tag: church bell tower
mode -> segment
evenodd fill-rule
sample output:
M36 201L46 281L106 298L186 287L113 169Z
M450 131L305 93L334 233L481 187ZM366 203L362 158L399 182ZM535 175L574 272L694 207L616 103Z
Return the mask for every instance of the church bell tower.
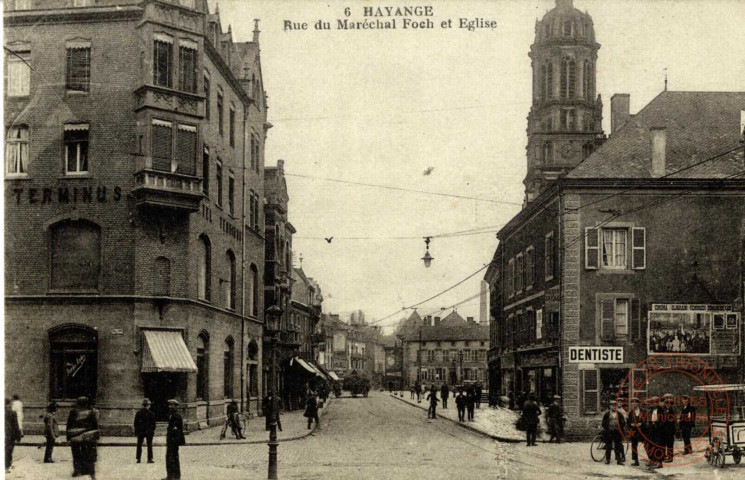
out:
M547 13L535 26L535 39L529 53L533 72L532 105L528 117L527 174L524 181L525 189L524 205L530 203L554 180L564 175L588 156L602 141L602 104L600 96L596 94L596 70L597 52L601 45L596 42L592 19L589 14L581 12L573 6L573 0L556 0L556 7Z

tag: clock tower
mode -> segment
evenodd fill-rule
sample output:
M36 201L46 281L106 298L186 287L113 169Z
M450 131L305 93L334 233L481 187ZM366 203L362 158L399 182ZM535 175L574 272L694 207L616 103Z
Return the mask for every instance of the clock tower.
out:
M589 14L584 13L573 7L573 0L556 0L556 7L547 13L535 26L535 39L530 51L533 78L532 83L532 105L528 117L527 174L524 181L525 189L524 206L532 201L554 180L565 174L589 155L602 141L602 103L595 86L597 52L601 45L596 42L592 19Z

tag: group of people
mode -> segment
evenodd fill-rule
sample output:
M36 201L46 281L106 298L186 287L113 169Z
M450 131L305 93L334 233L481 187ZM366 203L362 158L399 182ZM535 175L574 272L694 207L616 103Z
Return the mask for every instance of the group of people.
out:
M675 409L672 394L666 394L662 397L652 397L647 400L648 410L642 409L638 398L632 398L630 402L630 410L627 414L614 399L610 402L608 411L604 415L602 425L605 438L606 452L605 458L606 464L610 463L611 451L614 452L616 462L621 465L625 463L622 433L626 433L626 437L631 444L633 466L639 466L639 444L643 446L648 462L647 466L651 468L663 468L663 464L673 462L675 437L676 431L680 431L684 444L683 455L692 454L691 433L696 423L696 409L690 402L689 396L682 396L683 407L679 415Z
M521 412L519 423L521 423L526 433L527 447L536 446L536 442L540 417L542 412L534 394L526 392L523 400L522 393L518 406ZM548 406L546 416L546 422L548 427L549 439L549 443L555 442L560 444L564 437L564 427L566 420L566 416L563 409L560 396L554 394L552 403ZM510 395L510 400L514 397Z
M166 468L167 476L165 480L180 480L181 476L179 452L179 447L185 444L185 437L182 416L178 413L180 402L175 399L168 400L169 414L166 435ZM136 457L136 462L141 463L142 448L143 443L147 443L147 463L154 463L152 443L156 428L156 415L150 410L151 402L147 398L142 401L142 408L136 413L134 421L134 433L137 438Z
M709 336L708 332L695 331L695 332L675 330L668 330L666 331L659 331L653 332L650 336L650 351L657 353L662 353L666 352L675 353L709 353Z
M481 398L481 386L471 386L465 389L458 388L455 398L455 402L458 413L459 421L466 421L466 414L469 421L474 421L474 414L475 408L480 408ZM442 408L447 410L450 396L450 389L447 384L443 384L439 390L440 397L438 398L438 388L432 383L425 398L429 401L428 414L428 419L437 419L436 410L439 403L442 402ZM420 400L424 390L421 384L418 381L412 388L412 392L416 392ZM415 398L413 393L411 399Z

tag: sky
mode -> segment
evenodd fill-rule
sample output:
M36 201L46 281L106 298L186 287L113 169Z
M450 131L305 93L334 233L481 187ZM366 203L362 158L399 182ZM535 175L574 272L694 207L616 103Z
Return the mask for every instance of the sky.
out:
M341 313L359 309L388 331L412 311L400 309L416 304L481 271L450 291L418 307L419 314L433 313L478 294L483 273L497 246L496 231L518 212L524 195L526 120L531 104L531 67L528 53L534 38L535 21L555 6L554 0L385 2L359 1L220 0L219 7L224 30L231 23L234 41L251 40L254 18L260 19L260 45L264 87L268 95L268 119L273 125L265 144L266 166L284 158L290 199L288 217L297 230L292 243L297 263L322 286L325 313ZM596 86L604 101L604 130L610 131L610 97L616 93L630 93L633 114L663 90L666 68L670 91L745 91L745 61L741 60L745 37L745 3L739 0L574 0L574 7L591 14L599 44ZM434 29L401 29L401 18L396 30L337 30L337 19L364 21L363 8L406 5L432 6ZM484 199L475 200L332 182L324 178ZM460 18L496 20L497 27L472 30L457 28ZM477 297L457 307L460 315L480 317ZM434 259L429 269L422 264L426 236L433 236L429 250ZM307 30L286 30L285 21L308 24ZM314 30L316 20L330 21L332 30ZM441 234L466 231L467 235L438 238ZM440 28L450 18L454 28Z

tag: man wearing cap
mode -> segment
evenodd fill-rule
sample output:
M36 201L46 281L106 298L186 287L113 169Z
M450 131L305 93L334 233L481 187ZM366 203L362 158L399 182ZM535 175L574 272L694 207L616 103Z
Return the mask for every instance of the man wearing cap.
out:
M165 480L180 480L181 476L179 453L179 447L185 444L185 439L183 429L183 421L181 416L178 412L179 402L175 399L168 400L169 410L169 416L168 427L166 437L166 464L167 476Z
M562 398L558 395L553 395L553 402L549 407L547 413L547 424L550 435L549 444L555 439L557 443L560 443L564 433L564 424L565 416L560 402Z
M662 431L661 445L664 446L665 450L664 462L669 463L673 462L675 435L677 420L677 416L673 404L673 395L668 393L663 396L664 405L661 409L663 419L662 426L663 430Z
M648 466L651 468L662 468L662 461L664 454L664 448L662 448L661 432L659 424L661 413L659 396L650 397L647 402L650 406L646 421L643 426L645 435L645 451L648 458Z
M638 455L639 442L642 440L642 431L644 419L643 413L639 406L639 399L635 397L631 399L630 410L626 419L627 433L628 438L631 443L633 466L639 466Z
M46 442L46 446L43 463L54 463L52 456L56 440L59 436L59 430L58 421L56 417L57 407L56 402L51 402L46 409L46 413L43 418L44 428L44 434Z
M523 404L522 417L526 430L527 446L536 446L537 430L541 413L540 407L538 405L535 401L535 395L530 394L527 401Z
M688 396L682 396L683 406L679 420L680 429L684 443L684 450L683 455L692 454L693 452L690 439L692 430L695 425L696 417L696 408L690 404L690 400Z
M141 463L141 459L143 440L147 441L147 449L148 463L154 463L153 456L153 450L152 446L153 438L156 427L156 420L155 415L149 408L151 404L150 400L146 398L142 403L143 408L136 413L134 420L134 432L137 437L136 458L137 463Z
M623 415L617 410L617 403L614 399L609 402L609 409L605 414L602 421L602 427L604 431L606 451L605 458L605 463L610 464L611 449L613 449L617 464L622 465L624 464L621 433L624 429L625 425L625 420Z

